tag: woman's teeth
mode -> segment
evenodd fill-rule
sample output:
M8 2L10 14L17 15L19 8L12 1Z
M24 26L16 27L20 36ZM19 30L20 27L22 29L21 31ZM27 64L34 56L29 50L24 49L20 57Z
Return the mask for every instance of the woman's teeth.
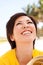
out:
M31 31L25 31L24 30L23 35L26 35L32 33Z

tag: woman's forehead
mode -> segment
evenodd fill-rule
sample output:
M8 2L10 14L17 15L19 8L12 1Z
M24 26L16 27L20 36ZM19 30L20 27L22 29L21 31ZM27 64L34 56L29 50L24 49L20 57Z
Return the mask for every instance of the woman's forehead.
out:
M30 18L27 16L21 16L17 18L16 21L20 21L18 22L24 21L28 21L32 22L31 18Z

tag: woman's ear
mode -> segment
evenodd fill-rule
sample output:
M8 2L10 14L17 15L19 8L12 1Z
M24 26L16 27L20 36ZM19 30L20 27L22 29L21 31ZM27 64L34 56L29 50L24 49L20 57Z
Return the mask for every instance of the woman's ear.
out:
M12 34L10 37L11 41L14 41L14 36Z

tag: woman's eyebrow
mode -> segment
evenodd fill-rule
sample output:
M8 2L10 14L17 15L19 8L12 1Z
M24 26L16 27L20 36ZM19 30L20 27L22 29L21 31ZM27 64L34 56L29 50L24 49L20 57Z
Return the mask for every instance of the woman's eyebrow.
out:
M25 20L31 22L33 21L31 20Z
M30 20L25 20L28 21Z
M22 21L18 21L17 23L16 21L16 24L19 23L23 22Z
M17 22L21 22L23 21L19 21Z

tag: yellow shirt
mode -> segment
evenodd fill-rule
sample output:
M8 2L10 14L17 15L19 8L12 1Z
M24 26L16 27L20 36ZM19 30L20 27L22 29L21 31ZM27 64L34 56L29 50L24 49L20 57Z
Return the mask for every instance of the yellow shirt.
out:
M0 61L0 65L20 65L16 57L16 53L15 49L13 49L9 51L0 58L1 60ZM33 58L40 55L43 55L43 52L37 51L39 50L34 49L33 52Z
M15 49L13 49L9 51L0 58L0 65L19 65L19 63L16 57L16 55L15 51L16 53Z
M43 56L43 51L42 51L35 49L33 51L33 58L39 56Z

